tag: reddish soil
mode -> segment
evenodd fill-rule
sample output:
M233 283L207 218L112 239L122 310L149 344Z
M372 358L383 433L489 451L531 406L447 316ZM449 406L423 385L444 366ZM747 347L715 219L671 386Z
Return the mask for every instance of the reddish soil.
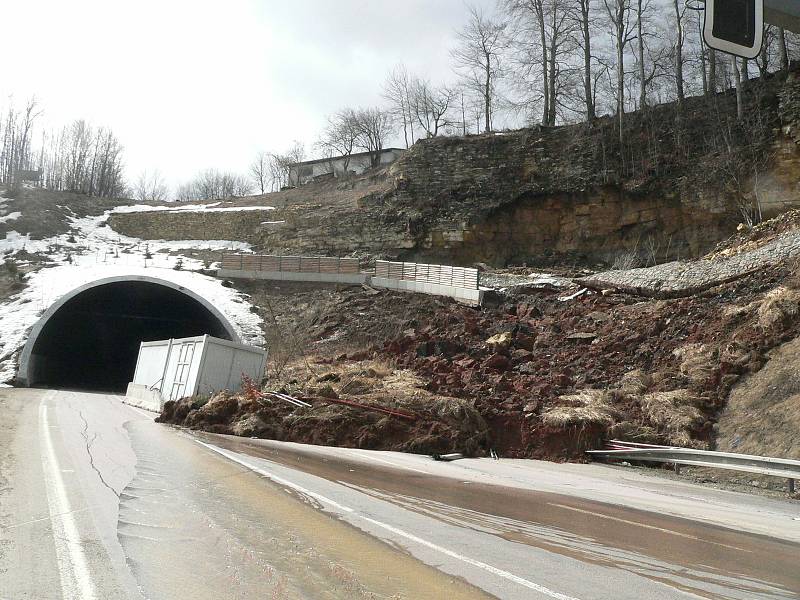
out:
M322 383L340 381L330 389L332 394L361 401L359 395L348 390L343 373L371 361L413 375L418 384L403 387L365 377L370 404L411 408L421 416L414 422L342 406L322 405L309 410L239 398L213 399L207 408L192 407L193 398L166 407L162 421L219 432L323 444L431 453L457 451L480 455L494 449L502 456L581 460L585 449L598 446L611 437L659 443L677 443L668 415L659 421L645 407L644 395L685 389L699 415L683 439L699 447L714 447L717 419L732 386L744 375L761 369L768 350L800 335L800 323L791 307L774 309L767 319L763 314L766 294L775 288L797 290L800 286L791 266L776 266L768 270L713 289L693 297L671 300L649 300L614 294L591 293L561 302L555 292L543 290L516 297L495 297L494 306L478 309L431 297L384 292L374 295L359 289L287 293L280 302L314 304L314 318L303 324L304 348L280 374L273 374L266 386L296 395L318 393ZM614 422L589 421L561 426L546 425L542 415L554 406L564 406L564 398L586 390L609 390ZM425 409L425 402L446 402L448 398L459 399L474 414L444 417ZM624 381L636 373L639 378L635 393L623 388ZM271 311L282 310L275 296L270 294ZM701 349L689 360L686 349ZM248 291L259 301L256 287Z
M527 298L523 301L505 303L496 309L479 311L453 304L438 310L425 326L385 344L378 352L428 379L427 390L443 395L474 399L476 408L490 425L493 445L505 455L550 458L578 458L585 448L599 446L610 431L599 427L555 428L544 425L538 417L543 408L556 404L560 397L585 389L614 388L626 374L638 369L651 376L647 393L690 388L700 399L705 420L693 433L695 439L705 444L713 443L714 424L732 386L742 375L760 369L766 351L800 334L800 323L795 319L764 330L747 314L726 315L725 309L755 302L787 276L787 271L777 268L690 298L667 301L638 301L625 296L592 294L560 303L554 295ZM673 352L690 344L706 344L710 350L709 366L700 380L680 371L681 361ZM636 402L622 403L623 423L638 423L643 420ZM492 348L485 343L489 336L508 331L512 340L506 347ZM666 437L657 435L645 441L670 442ZM617 427L617 432L624 435L625 427Z

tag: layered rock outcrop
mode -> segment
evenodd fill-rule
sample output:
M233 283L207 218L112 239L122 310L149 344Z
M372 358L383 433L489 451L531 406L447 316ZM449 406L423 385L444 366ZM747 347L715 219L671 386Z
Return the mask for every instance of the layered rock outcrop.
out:
M266 217L257 213L226 212L206 215L145 213L115 216L111 225L120 232L142 237L219 239L225 237L251 242L264 252L341 255L358 252L461 265L482 262L498 265L568 260L613 262L619 255L630 254L646 264L702 255L733 232L741 221L769 217L800 204L800 82L792 72L747 84L745 118L737 121L734 93L687 99L683 106L663 105L628 115L624 145L619 145L615 119L607 117L588 124L419 141L388 169L352 181L329 181L260 197L259 201L278 207Z

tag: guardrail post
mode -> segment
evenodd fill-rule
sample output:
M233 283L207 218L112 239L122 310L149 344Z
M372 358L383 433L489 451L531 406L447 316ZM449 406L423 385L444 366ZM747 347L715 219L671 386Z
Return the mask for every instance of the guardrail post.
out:
M795 479L791 478L790 477L787 481L788 485L787 484L789 494L794 494L795 492Z
M673 464L674 472L678 475L680 475L681 465L677 463L675 463Z

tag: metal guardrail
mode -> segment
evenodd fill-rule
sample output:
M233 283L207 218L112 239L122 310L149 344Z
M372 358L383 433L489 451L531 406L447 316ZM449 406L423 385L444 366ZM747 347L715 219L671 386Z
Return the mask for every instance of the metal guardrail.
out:
M230 254L224 253L222 257L221 265L223 269L233 270L281 272L296 272L342 274L357 274L360 270L360 263L358 258L350 258L306 256L261 255L253 254Z
M677 466L682 465L707 467L739 471L786 478L788 482L789 493L794 493L796 479L800 479L800 460L787 459L673 447L633 443L614 440L609 442L610 450L589 450L587 454L608 459L671 463Z

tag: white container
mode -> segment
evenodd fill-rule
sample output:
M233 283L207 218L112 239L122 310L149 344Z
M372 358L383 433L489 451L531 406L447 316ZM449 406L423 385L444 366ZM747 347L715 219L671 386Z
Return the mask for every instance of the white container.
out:
M165 401L179 399L187 396L212 394L222 390L238 391L241 387L243 374L258 383L264 374L267 352L261 349L205 335L195 337L145 342L141 343L133 381L129 384L127 396L131 403L152 410L160 411Z

